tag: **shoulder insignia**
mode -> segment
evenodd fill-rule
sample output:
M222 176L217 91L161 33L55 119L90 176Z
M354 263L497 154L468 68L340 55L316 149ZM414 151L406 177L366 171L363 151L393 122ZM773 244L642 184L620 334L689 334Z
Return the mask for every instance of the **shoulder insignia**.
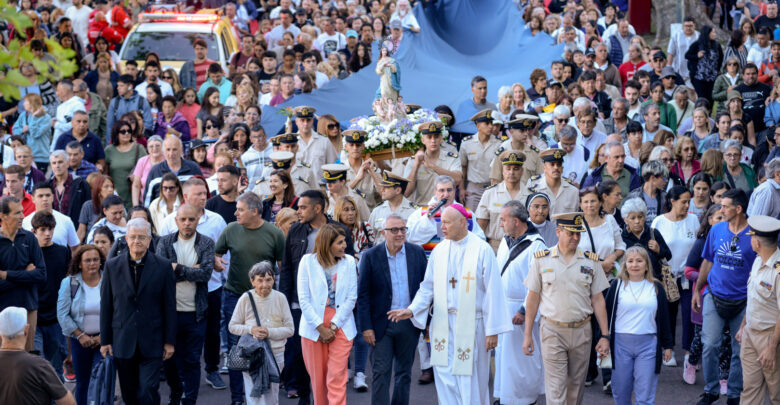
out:
M537 153L540 153L540 150L536 147L533 145L529 145L529 149Z
M538 259L538 258L542 258L547 256L550 255L550 250L546 249L544 250L534 252L534 257Z
M503 146L499 147L495 152L496 157L497 156L499 155L505 150Z
M256 185L258 185L265 181L265 179L266 178L262 177L256 181Z
M445 142L453 146L457 146L455 142L451 140L448 140Z
M573 186L574 186L574 184L572 180L567 177L563 176L560 178L566 182Z
M354 188L354 192L360 196L365 199L366 198L366 194L361 191L361 190L356 188L355 190Z
M776 272L780 273L780 261L779 261L774 264L774 268Z
M264 164L264 166L269 167L273 166L272 165L272 161L266 161Z
M495 187L499 184L501 183L497 183L492 185L491 185L485 188L484 191L486 191Z
M308 168L312 166L309 163L300 161L299 163L303 166Z
M448 152L447 155L448 156L455 158L458 158L458 154L454 152Z
M536 181L542 178L542 174L538 174L533 176L529 179L532 181Z
M305 183L305 184L309 184L308 180L307 180L300 176L298 176L298 180L299 180Z
M599 255L595 253L590 251L586 251L585 253L584 251L584 255L591 260L594 261L598 262L599 260Z
M420 208L420 206L413 202L410 202L410 206L413 208L418 209L416 208Z

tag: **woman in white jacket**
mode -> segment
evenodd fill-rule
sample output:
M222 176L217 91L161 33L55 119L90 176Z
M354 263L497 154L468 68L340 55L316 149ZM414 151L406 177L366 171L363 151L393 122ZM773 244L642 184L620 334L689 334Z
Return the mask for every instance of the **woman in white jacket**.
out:
M307 371L311 378L314 405L331 405L346 404L347 369L349 354L352 347L352 341L357 333L353 313L357 296L357 266L354 258L345 254L346 248L346 235L344 229L331 224L326 224L318 231L312 253L304 255L300 262L297 279L297 287L302 316L299 328L303 356Z

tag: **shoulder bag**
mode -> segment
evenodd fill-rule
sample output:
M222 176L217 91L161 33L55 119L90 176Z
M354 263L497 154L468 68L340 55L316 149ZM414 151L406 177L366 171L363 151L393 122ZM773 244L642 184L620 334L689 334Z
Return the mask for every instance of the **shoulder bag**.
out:
M671 268L666 259L662 258L658 260L661 267L662 283L669 302L675 302L680 299L680 295L676 278L671 272ZM650 229L650 239L657 242L654 234L655 230L652 226Z

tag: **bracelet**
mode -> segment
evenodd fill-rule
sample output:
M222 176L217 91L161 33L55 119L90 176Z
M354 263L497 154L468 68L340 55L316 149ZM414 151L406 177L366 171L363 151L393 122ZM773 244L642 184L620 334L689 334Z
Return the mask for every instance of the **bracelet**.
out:
M80 335L76 336L77 341L78 340L83 336L85 335L85 332L82 332Z

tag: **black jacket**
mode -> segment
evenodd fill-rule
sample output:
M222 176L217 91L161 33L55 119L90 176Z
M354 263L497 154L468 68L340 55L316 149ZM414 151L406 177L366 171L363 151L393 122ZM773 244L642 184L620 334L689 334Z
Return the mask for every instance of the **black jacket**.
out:
M657 333L656 345L655 374L659 374L662 361L662 349L672 349L674 345L673 339L671 331L668 304L664 288L660 282L656 281L655 285L657 293L656 329ZM617 316L621 281L620 279L613 279L606 295L606 307L608 318L608 322L610 333L610 347L613 348L612 352L614 357L615 337L614 328L616 314ZM613 358L613 365L612 369L615 369L616 359ZM625 370L617 370L622 373Z
M646 225L645 226L640 238L638 238L624 227L622 231L622 238L625 243L627 248L638 245L646 249L649 255L653 268L653 274L656 279L662 280L660 260L663 259L670 260L672 256L671 252L662 235L658 230L654 230L655 241L659 244L659 253L657 254L648 248L648 244L651 239L650 236L650 227Z
M290 304L294 303L298 303L297 284L297 278L298 268L301 258L307 253L308 243L308 235L314 230L309 223L294 222L290 228L285 243L285 248L279 278L279 291L285 294ZM346 234L346 254L354 255L354 244L350 232L344 225L329 218L328 217L327 223L336 225L342 227Z
M12 305L30 310L37 310L39 306L39 285L46 283L46 269L43 255L36 238L32 233L20 228L12 241L4 236L0 235L0 268L7 271L6 280L0 280L0 311ZM24 270L32 263L35 268L29 271Z
M275 223L275 215L273 212L273 206L275 199L273 196L262 201L262 210L261 217L266 221L270 222ZM292 203L288 207L293 209L297 211L298 207L298 197L295 197Z
M68 208L68 212L64 212L62 213L70 217L74 224L79 224L79 218L82 206L86 201L91 200L91 188L84 178L73 176L73 180L71 185L71 189Z
M388 323L387 313L390 309L392 300L392 287L387 256L386 244L382 243L362 253L359 268L357 310L358 324L362 329L359 333L365 330L373 329L377 342L383 337ZM420 246L409 243L404 243L409 293L409 298L413 299L425 275L427 260L424 250Z
M125 253L107 261L104 268L101 288L100 329L101 345L112 345L114 356L123 360L139 356L145 358L162 358L164 344L176 344L176 300L175 277L169 260L148 252L142 260L143 267L136 289L129 262L129 253Z
M196 321L199 322L205 318L208 302L208 283L214 270L215 250L215 243L208 237L196 232L195 236L194 247L198 257L196 263L199 267L198 268L185 266L179 263L176 251L174 246L178 239L179 233L175 232L165 236L160 237L155 251L159 256L167 259L177 264L174 273L176 282L185 281L196 282L195 304L196 308Z

